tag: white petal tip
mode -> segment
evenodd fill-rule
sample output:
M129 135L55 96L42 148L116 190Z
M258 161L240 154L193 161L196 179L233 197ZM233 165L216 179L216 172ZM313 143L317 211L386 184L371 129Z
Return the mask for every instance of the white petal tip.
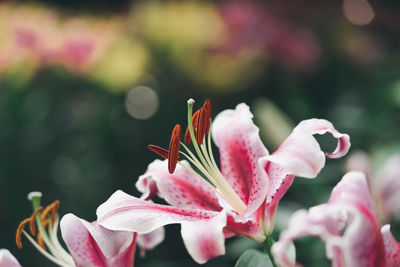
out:
M31 202L32 199L37 197L40 198L42 197L42 193L38 191L32 191L34 192L30 192L27 196L28 200L30 200Z
M187 104L190 105L194 105L195 101L193 98L189 98L191 99L188 99Z

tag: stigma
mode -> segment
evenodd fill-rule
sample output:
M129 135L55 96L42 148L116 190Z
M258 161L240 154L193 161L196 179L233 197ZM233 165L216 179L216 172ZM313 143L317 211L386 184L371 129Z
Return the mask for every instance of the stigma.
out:
M168 150L154 145L147 146L151 151L168 160L168 169L169 173L173 174L178 164L194 174L200 179L204 181L221 197L229 204L234 211L241 215L245 214L246 206L227 181L221 172L214 158L212 149L210 132L212 120L212 109L211 102L208 98L204 103L203 106L193 114L193 109L195 102L191 97L187 102L187 106L188 110L187 115L188 124L184 136L184 142L180 142L181 128L180 124L176 124L172 132ZM196 171L179 162L180 155L187 159L199 171ZM187 145L192 144L194 151L192 152ZM185 151L179 151L182 146Z
M44 208L40 204L42 194L39 192L33 192L28 195L28 199L32 202L33 212L31 216L23 220L19 225L16 232L16 243L19 249L23 248L21 239L23 235L30 241L35 248L47 258L59 266L66 267L75 266L73 259L70 255L61 245L57 237L59 222L59 217L57 212L59 207L59 201L57 200ZM29 229L27 232L25 229L29 224Z

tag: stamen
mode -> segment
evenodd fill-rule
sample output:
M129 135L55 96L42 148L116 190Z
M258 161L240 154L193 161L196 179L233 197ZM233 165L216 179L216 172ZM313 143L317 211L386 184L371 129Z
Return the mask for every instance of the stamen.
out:
M201 110L197 110L192 117L192 122L194 131L196 131L198 126L198 122L199 116ZM185 144L190 144L191 140L190 132L189 127L190 126L187 126L184 139Z
M171 174L175 171L179 157L180 142L181 126L178 124L176 124L172 132L171 139L169 147L168 162L168 169Z
M56 217L57 211L59 207L59 202L60 201L56 200L45 208L41 215L42 222L49 214L50 212L50 216L53 223Z
M37 238L37 242L40 246L41 247L45 250L46 250L46 248L44 244L42 235L39 233L38 232Z
M197 135L196 133L197 143L200 145L202 145L206 132L207 124L209 129L209 120L208 116L207 111L205 108L201 108L198 120Z
M175 171L176 165L179 164L196 175L205 182L226 201L230 204L233 209L240 214L244 214L246 210L246 206L241 199L226 180L219 169L216 163L212 152L210 131L211 125L211 115L212 109L211 102L208 98L201 108L193 114L193 106L195 101L192 99L188 99L188 111L187 115L188 125L185 132L184 141L182 145L186 151L186 153L179 151L180 147L180 138L181 128L179 124L176 125L172 133L168 150L152 145L148 146L151 151L165 158L168 158L168 169L171 174ZM192 163L194 167L196 167L199 173L192 169L178 162L179 156L179 152ZM195 151L194 154L184 145L192 143ZM208 135L207 140L205 137Z
M34 236L36 235L35 219L37 214L41 212L43 209L43 207L40 207L34 211L30 218L30 231L33 237Z
M166 159L168 159L168 154L169 154L168 150L165 149L155 145L148 145L148 149L155 153L156 154Z
M211 101L208 99L207 98L203 105L203 110L204 108L207 112L207 117L205 130L205 134L208 134L210 130L211 122L212 110Z
M20 223L17 229L16 236L16 243L18 248L21 249L22 249L21 235L24 229L25 225L31 222L31 218L26 218Z

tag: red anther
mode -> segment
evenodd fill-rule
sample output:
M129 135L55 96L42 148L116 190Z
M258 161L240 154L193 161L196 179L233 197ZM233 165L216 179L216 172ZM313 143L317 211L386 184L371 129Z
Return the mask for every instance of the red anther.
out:
M181 126L178 124L176 124L172 132L171 139L169 147L168 160L168 169L171 174L175 171L177 163L178 163L179 156L180 142Z
M169 154L168 150L165 149L157 146L155 145L148 145L148 149L155 153L156 154L166 159L168 159L168 152Z
M34 236L36 235L36 229L35 225L36 215L40 213L43 209L43 207L40 207L34 211L30 218L31 222L30 220L30 231L33 237Z
M203 105L203 110L204 108L207 112L207 117L205 129L205 133L208 134L210 129L211 122L212 108L211 101L208 99L206 99Z
M204 107L200 109L202 110L201 111L198 119L198 123L196 139L198 144L201 145L203 141L206 134L206 130L208 123L209 125L208 111Z
M192 123L194 131L195 135L197 131L198 121L198 117L200 113L201 109L200 109L193 114L192 119ZM190 131L189 132L189 127L187 127L186 130L185 134L184 139L185 144L190 144L191 140Z
M21 235L24 229L25 225L30 223L31 222L31 218L26 218L28 219L24 219L19 225L17 229L16 236L16 243L18 248L21 249L22 249Z

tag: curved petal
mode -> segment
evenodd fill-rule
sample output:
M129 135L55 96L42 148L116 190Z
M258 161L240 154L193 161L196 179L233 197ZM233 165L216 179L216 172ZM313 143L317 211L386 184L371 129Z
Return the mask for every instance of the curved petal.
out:
M186 222L182 223L181 233L185 246L189 253L196 262L200 264L207 262L210 259L225 254L225 243L224 245L225 238L223 233L223 229L226 225L227 221L226 212L222 212L216 216L209 219L199 221L191 222Z
M131 231L141 233L147 233L167 224L190 222L208 219L218 215L218 212L196 209L189 209L177 208L165 205L154 204L154 203L136 198L118 190L104 203L98 207L97 211L98 223L103 226L109 229Z
M350 140L348 135L339 133L336 130L330 122L322 119L311 119L303 121L297 126L296 126L291 134L273 154L265 157L266 160L279 165L286 169L294 175L309 178L313 178L318 174L325 164L325 156L318 143L313 136L316 134L324 134L329 131L334 137L338 139L338 144L334 152L325 154L328 158L338 158L344 156L348 151L350 147Z
M373 185L379 195L381 202L381 207L384 218L387 219L395 215L400 213L400 154L394 154L387 159L384 163L382 167L376 172L376 179L373 180Z
M15 257L11 254L9 250L5 249L0 249L0 267L21 267L21 266Z
M168 203L176 207L181 207L199 209L213 210L220 211L221 208L218 202L217 196L213 189L202 180L191 172L180 165L177 166L173 174L168 173L168 160L160 161L162 160L154 160L148 167L146 173L139 177L139 181L136 183L137 189L143 193L145 193L143 185L145 180L147 184L152 184L153 180L156 185L156 189L160 197L165 199ZM181 161L180 163L190 169L192 168L187 161Z
M128 267L133 265L133 258L135 246L134 234L130 232L116 231L109 230L97 224L97 222L90 223L77 217L72 214L67 214L62 219L60 223L61 232L64 240L73 258L75 263L78 267L82 266L111 266L110 263L117 261L121 264L117 266L124 266ZM129 257L126 257L126 252L133 256ZM133 252L127 250L130 248ZM120 258L124 259L122 262Z
M325 164L325 155L316 140L312 135L319 134L323 134L329 131L338 141L338 145L334 152L326 154L326 156L333 158L337 158L346 154L350 146L349 136L346 134L342 134L336 131L331 123L325 120L317 119L312 119L301 122L290 135L275 152L260 159L260 164L264 166L270 180L267 196L266 203L264 207L264 219L266 223L266 232L272 231L275 212L279 201L289 188L295 176L299 176L307 178L314 178L321 170Z
M268 187L268 178L266 173L263 168L259 165L259 159L264 156L268 155L268 151L263 144L258 134L259 130L254 124L252 120L253 116L246 104L242 103L237 106L235 110L226 110L220 113L215 119L212 125L212 133L213 139L220 152L221 166L222 173L228 182L247 206L246 214L250 214L257 210L263 202L266 196Z
M137 239L137 243L140 247L142 251L146 250L150 250L154 248L158 245L164 240L165 236L165 231L164 227L160 227L148 233L142 234L138 234Z
M280 240L273 245L272 251L278 263L284 266L295 266L287 257L287 251L290 245L293 240L303 236L317 236L326 242L327 257L332 260L332 266L346 266L363 267L384 266L384 250L382 238L376 216L373 210L369 210L372 199L368 192L368 186L365 178L362 173L353 172L345 175L342 180L334 189L328 203L311 208L309 212L302 210L295 213L290 220L288 229L281 233ZM364 206L359 204L364 202Z
M386 225L381 228L381 231L385 247L385 267L393 267L400 266L400 245L394 238L390 230L390 225Z

